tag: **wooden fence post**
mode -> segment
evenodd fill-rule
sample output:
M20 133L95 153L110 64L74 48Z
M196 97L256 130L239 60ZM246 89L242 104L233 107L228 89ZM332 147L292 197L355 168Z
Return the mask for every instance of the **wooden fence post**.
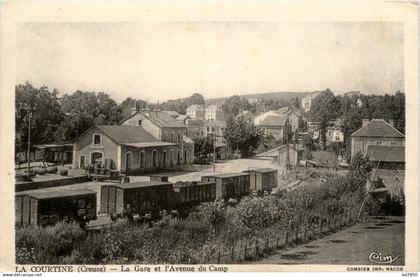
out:
M305 240L307 236L307 225L305 221L304 227L304 231L303 240Z
M244 257L245 261L247 258L247 241L245 241Z
M234 243L232 246L231 253L231 260L233 263L234 259L234 245L235 247Z
M319 223L320 235L322 235L322 220L319 220Z
M280 236L276 235L276 249L278 249L279 245L279 237Z
M217 264L220 264L220 249L218 252Z
M266 250L265 248L266 252L267 252L269 248L269 239L267 236L266 241Z
M255 240L255 256L259 255L258 254L258 249L259 251L258 247L259 249L259 243L258 245L257 240Z

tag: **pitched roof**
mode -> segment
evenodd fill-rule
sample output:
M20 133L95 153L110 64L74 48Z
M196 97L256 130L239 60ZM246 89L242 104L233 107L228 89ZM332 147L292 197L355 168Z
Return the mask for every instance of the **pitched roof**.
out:
M133 114L129 117L120 122L120 124L126 121L130 118L140 113L142 114L156 125L160 127L185 127L185 126L166 112L162 111L150 111L140 110Z
M271 115L273 116L268 116L261 121L261 122L256 125L260 126L265 126L280 127L284 127L287 119L287 116L277 115Z
M406 136L400 132L385 121L386 120L380 119L372 119L371 121L352 134L351 137L378 137L399 138L403 138Z
M277 157L279 154L279 150L284 148L285 150L287 145L286 144L282 144L284 145L279 146L262 153L257 154L256 157ZM289 150L298 151L293 145L289 144Z
M179 116L180 115L178 112L174 111L171 111L167 110L169 111L164 111L162 112L166 113L175 118Z
M189 116L187 115L181 115L183 114L179 115L176 119L177 120L182 121L189 118Z
M385 146L369 145L367 149L367 153L370 161L392 162L405 162L405 147L403 146Z
M132 126L110 125L97 125L96 127L99 129L114 141L119 144L131 143L148 142L160 142L140 126Z
M29 192L25 191L15 194L18 195L25 195L38 199L47 199L52 198L67 197L84 195L89 194L96 194L96 191L89 189L66 189L68 190L50 191L39 191Z

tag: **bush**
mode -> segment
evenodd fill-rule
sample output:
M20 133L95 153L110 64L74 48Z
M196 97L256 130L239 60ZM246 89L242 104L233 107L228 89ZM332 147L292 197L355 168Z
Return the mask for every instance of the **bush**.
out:
M41 227L31 226L24 228L16 229L16 262L24 264L28 263L32 263L36 264L41 263L59 263L61 259L71 254L73 250L77 248L78 243L85 239L85 234L84 232L77 223L69 223L60 222L53 226L43 228Z

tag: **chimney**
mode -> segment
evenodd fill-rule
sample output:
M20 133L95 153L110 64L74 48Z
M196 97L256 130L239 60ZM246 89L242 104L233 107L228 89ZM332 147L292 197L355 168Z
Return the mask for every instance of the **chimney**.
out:
M390 125L394 128L395 128L395 123L394 119L390 119L389 122Z
M363 119L362 122L362 127L366 126L369 122L369 119Z

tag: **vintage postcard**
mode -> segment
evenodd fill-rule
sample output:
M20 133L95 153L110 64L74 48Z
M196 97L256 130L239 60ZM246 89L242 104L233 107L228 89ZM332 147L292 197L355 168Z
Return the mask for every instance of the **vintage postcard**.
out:
M180 1L175 3L144 1L50 1L12 1L0 3L0 85L0 208L0 271L20 273L65 272L157 272L298 271L382 272L413 272L419 270L419 170L418 59L418 1Z

